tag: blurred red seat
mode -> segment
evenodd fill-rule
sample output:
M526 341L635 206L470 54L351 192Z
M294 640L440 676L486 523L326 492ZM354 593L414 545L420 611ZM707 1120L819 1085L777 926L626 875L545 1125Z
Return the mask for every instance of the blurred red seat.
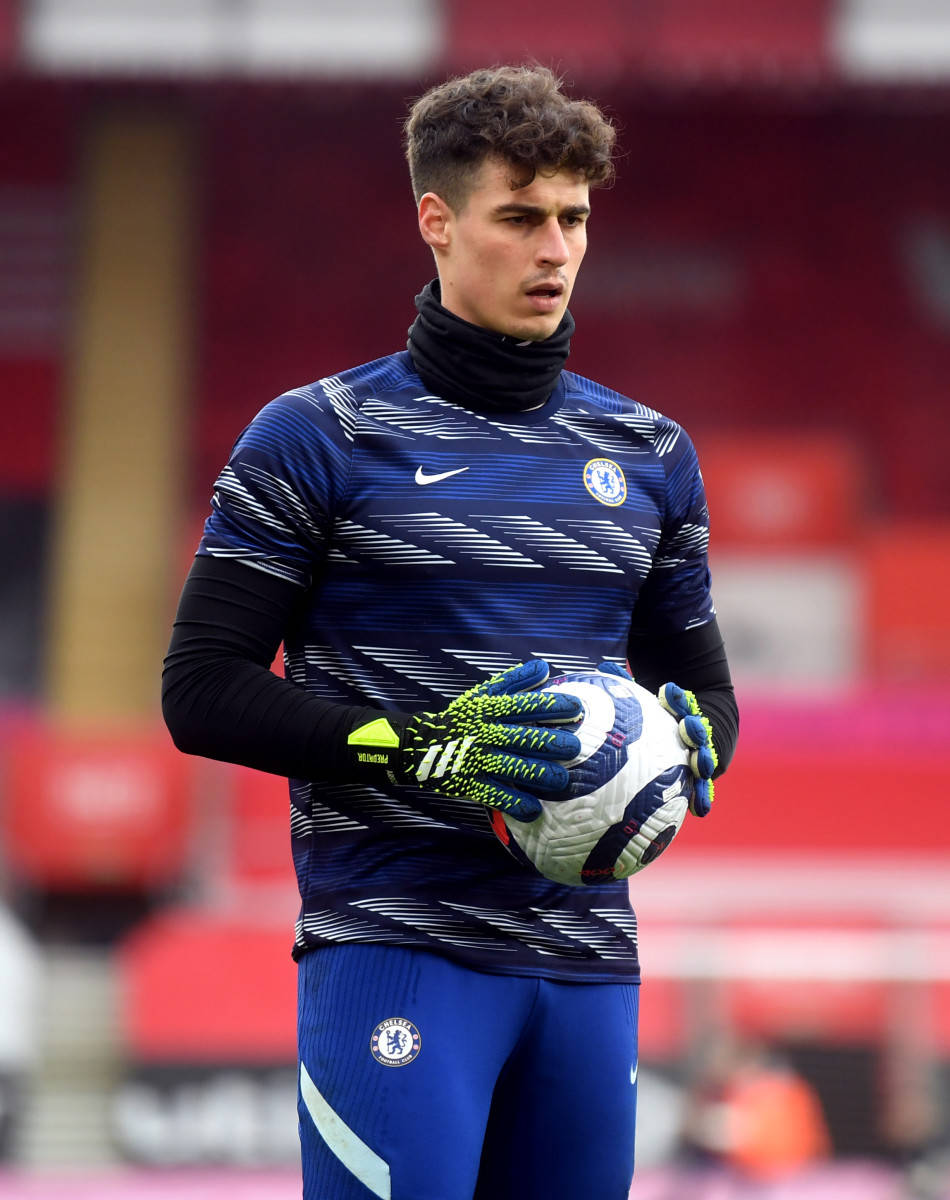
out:
M290 954L293 932L289 921L279 917L270 919L251 907L226 913L195 908L167 910L146 921L128 936L120 951L121 1021L127 1054L135 1063L242 1063L295 1061L296 970Z
M865 466L855 447L843 439L831 436L779 434L734 434L696 438L710 509L713 543L716 548L732 545L779 550L850 546L861 530L864 518Z
M294 873L290 845L289 791L287 778L243 768L234 768L229 777L228 809L230 816L229 854L225 865L233 883L271 883L293 885Z
M877 526L866 541L868 661L872 679L892 684L927 682L940 688L941 696L950 671L950 628L947 621L947 597L950 592L950 521L929 522L894 521Z
M3 750L4 782L0 821L6 858L14 875L36 888L88 891L159 888L178 877L185 864L191 829L190 763L175 750L163 729L122 732L60 730L40 723L19 730Z

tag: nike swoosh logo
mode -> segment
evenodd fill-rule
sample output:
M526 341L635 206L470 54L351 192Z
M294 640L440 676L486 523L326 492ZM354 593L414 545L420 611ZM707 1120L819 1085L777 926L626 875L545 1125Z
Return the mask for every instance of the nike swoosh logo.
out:
M468 467L463 467L435 474L428 475L424 473L423 469L420 465L417 469L414 477L416 484L423 486L441 481L450 477L468 470Z
M638 1076L638 1063L631 1066L630 1073L630 1081L631 1085L636 1084Z

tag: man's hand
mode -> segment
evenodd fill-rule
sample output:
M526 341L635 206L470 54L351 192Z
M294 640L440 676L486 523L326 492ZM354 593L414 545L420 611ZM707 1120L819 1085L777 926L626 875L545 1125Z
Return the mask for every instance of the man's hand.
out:
M703 713L693 692L685 690L670 681L658 689L658 699L663 708L677 720L680 739L689 752L688 764L694 777L694 783L689 804L690 811L699 818L709 815L714 798L714 787L712 776L719 762L713 743L711 724ZM602 662L597 669L628 679L633 678L625 668L616 662Z
M465 798L501 810L520 821L532 821L542 812L538 795L560 791L568 785L568 772L561 762L575 758L582 750L575 734L547 726L576 722L582 715L582 706L574 696L537 690L548 678L551 670L544 660L534 659L515 666L468 690L439 712L420 711L400 720L396 714L385 714L352 730L348 739L358 762L385 766L393 782L427 789L444 796Z
M663 685L657 693L662 706L677 719L680 739L689 751L689 765L695 780L690 801L690 810L695 816L704 817L709 814L714 798L714 787L712 776L718 764L718 757L713 742L711 725L703 713L693 692L685 690L671 682Z

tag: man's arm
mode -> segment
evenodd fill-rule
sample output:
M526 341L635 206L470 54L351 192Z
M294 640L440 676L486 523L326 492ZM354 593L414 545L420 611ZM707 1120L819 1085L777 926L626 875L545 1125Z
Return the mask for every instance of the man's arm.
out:
M185 582L163 671L162 690L163 715L176 746L182 751L295 778L343 781L351 764L346 749L348 733L361 718L379 717L379 710L329 702L313 696L269 669L287 628L295 621L306 590L290 581L225 557L197 556Z
M669 680L694 693L701 709L712 727L713 741L718 757L717 777L725 771L734 753L739 731L738 708L723 641L715 616L703 625L685 632L661 636L631 635L628 644L628 657L633 675L639 683L654 692Z
M163 713L176 746L183 751L295 778L334 782L408 785L501 809L520 820L533 820L542 810L537 794L563 790L569 778L561 762L576 757L581 746L573 732L550 727L577 721L581 703L571 696L541 690L550 670L540 658L516 665L462 693L441 710L402 713L322 701L268 669L305 593L297 584L223 557L198 556L183 589L163 676Z

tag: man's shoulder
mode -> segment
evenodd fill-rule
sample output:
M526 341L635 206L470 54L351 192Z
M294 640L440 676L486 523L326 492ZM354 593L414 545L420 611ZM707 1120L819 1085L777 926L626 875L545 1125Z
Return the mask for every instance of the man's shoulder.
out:
M344 389L352 393L356 400L385 393L396 393L406 390L418 390L419 380L408 351L399 351L346 369L318 380L314 386L330 389Z
M323 376L309 383L287 390L281 398L296 399L313 404L328 401L332 404L350 404L358 407L363 400L382 395L417 390L420 382L414 371L412 361L407 352L401 351Z
M423 389L407 351L392 354L318 378L312 382L290 388L276 396L257 415L251 426L261 432L270 429L293 431L293 437L353 441L360 421L361 410L373 401L389 404L411 403Z
M614 414L628 420L634 418L647 424L678 429L681 428L674 419L647 405L594 380L571 371L563 371L565 384L566 396L572 399L586 402L608 414Z

